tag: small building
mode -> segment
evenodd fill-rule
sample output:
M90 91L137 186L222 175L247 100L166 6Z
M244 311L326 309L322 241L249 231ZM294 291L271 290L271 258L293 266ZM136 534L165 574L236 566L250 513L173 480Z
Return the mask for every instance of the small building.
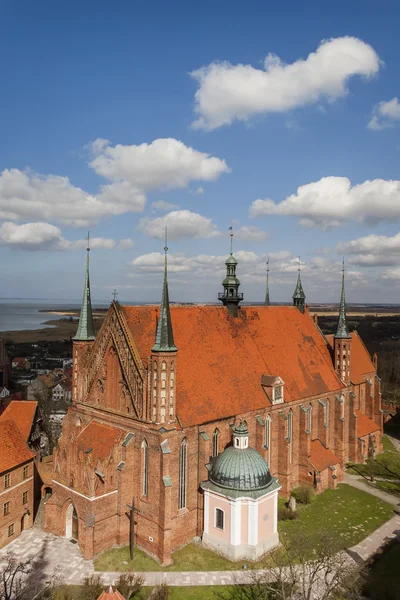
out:
M279 544L277 525L278 493L281 487L278 482L271 474L265 460L257 450L248 445L249 434L246 421L242 421L239 425L233 428L233 445L228 447L216 457L211 466L208 481L201 484L204 494L204 520L203 543L232 560L255 560Z
M42 420L39 411L37 402L29 401L16 400L10 402L0 416L0 423L6 421L10 420L14 422L18 428L26 444L37 454L47 455L48 445L48 439L42 427Z
M16 424L11 420L0 420L0 512L0 548L4 547L24 530L30 528L33 523L34 497L34 462L35 454L30 449Z
M0 385L0 400L6 398L10 396L10 392L7 388L3 386L2 388Z
M12 359L12 368L18 370L22 370L29 371L31 368L31 363L29 359L25 357L16 357Z
M111 585L105 590L104 590L97 600L124 600L124 596L115 588L114 589Z

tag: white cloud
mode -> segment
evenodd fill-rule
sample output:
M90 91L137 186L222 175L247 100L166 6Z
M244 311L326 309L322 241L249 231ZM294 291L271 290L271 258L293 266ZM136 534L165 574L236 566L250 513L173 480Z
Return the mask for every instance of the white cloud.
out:
M317 182L310 183L299 187L296 194L291 195L280 203L274 203L271 199L257 200L252 203L250 209L250 216L254 217L273 214L300 217L300 223L304 226L325 228L339 226L349 220L353 220L372 224L382 221L397 221L400 217L400 181L395 181L376 179L353 186L347 177L323 177Z
M400 232L393 236L381 236L373 234L347 242L339 243L336 247L337 252L343 254L351 255L348 261L350 264L354 264L362 266L388 266L399 263L400 245Z
M177 211L172 211L163 217L151 218L147 217L140 220L138 229L149 236L162 240L165 234L165 227L168 226L168 239L175 240L187 238L209 238L220 234L217 227L212 222L212 220L195 213L188 210L181 210Z
M60 229L51 224L39 222L20 225L10 222L3 222L0 226L0 244L9 246L11 248L26 250L63 250L68 247L68 243L62 236Z
M388 269L381 274L381 279L385 280L394 281L399 281L400 279L400 267L394 267L396 268L392 268Z
M109 238L95 237L91 237L90 240L90 247L93 251L93 249L111 249L115 248L116 244L115 240ZM80 240L73 242L68 242L70 248L77 249L85 249L87 246L87 241L85 238L84 240Z
M164 201L165 200L159 200L161 201L156 201L152 202L152 208L156 210L165 211L165 212L169 210L178 209L179 207L178 205Z
M124 238L126 239L121 239L119 242L119 248L122 250L128 250L134 247L135 245L135 243L133 239L129 238Z
M286 64L274 54L268 54L264 62L264 70L241 64L233 65L228 62L216 62L192 72L191 76L198 82L199 88L195 95L195 111L199 117L193 124L194 127L209 130L231 123L236 119L246 121L254 115L275 112L283 112L309 104L316 104L325 98L332 101L347 94L347 84L349 79L356 75L370 77L378 72L380 64L379 57L373 48L361 40L354 37L343 37L323 41L318 48L305 59L299 59L291 64Z
M263 230L256 226L243 226L234 232L234 237L241 240L259 242L264 241L270 237L269 233L267 231Z
M93 156L90 165L98 174L108 179L109 183L104 184L97 195L89 194L82 189L73 185L68 178L54 175L41 175L28 170L6 169L0 174L0 218L11 221L35 219L46 221L54 221L75 226L86 226L97 221L103 217L131 212L142 212L145 206L147 193L156 190L184 188L192 181L215 181L222 173L230 171L225 161L193 149L174 139L158 139L149 144L126 146L111 146L106 140L97 140L90 145Z
M397 97L395 97L389 101L383 101L377 104L374 108L371 119L368 124L368 128L377 131L395 126L396 121L400 121L400 104Z

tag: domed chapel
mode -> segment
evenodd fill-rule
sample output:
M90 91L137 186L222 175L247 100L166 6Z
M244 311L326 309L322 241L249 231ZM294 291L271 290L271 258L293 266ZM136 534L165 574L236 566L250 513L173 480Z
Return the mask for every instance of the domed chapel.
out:
M83 555L89 559L113 545L127 545L133 531L135 543L165 564L170 564L173 551L197 537L209 546L233 559L256 558L277 544L277 494L288 497L290 490L301 484L313 485L317 492L334 487L342 480L345 461L364 461L371 436L378 451L381 446L382 421L380 383L376 373L377 359L371 359L358 333L348 331L343 270L337 334L325 337L306 306L300 270L291 306L271 306L268 273L264 305L244 305L237 272L238 264L231 247L222 292L217 295L221 305L170 305L166 247L161 305L124 306L113 300L97 337L94 332L90 291L88 248L83 299L77 332L73 340L73 378L72 405L63 421L62 434L53 453L52 493L45 505L45 531L77 540ZM134 531L129 507L135 507Z

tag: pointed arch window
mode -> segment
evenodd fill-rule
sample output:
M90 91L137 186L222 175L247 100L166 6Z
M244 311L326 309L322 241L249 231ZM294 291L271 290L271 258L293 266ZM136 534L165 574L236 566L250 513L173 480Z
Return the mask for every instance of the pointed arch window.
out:
M312 426L312 405L310 404L307 410L306 417L306 432L307 434L311 434Z
M212 440L212 457L215 458L218 456L219 452L219 447L218 449L219 441L219 437L220 433L218 429L219 428L216 428L213 433Z
M187 451L188 443L186 438L184 438L181 444L180 450L179 473L179 509L183 509L186 508L187 486Z
M328 427L329 425L329 398L326 399L325 410L325 427Z
M270 466L271 446L271 419L270 415L267 415L265 422L265 448L267 452L266 456L266 460L269 467Z
M143 440L141 445L142 461L142 496L147 497L148 495L148 444L146 440Z
M292 464L292 449L293 443L292 445L293 425L292 421L293 419L293 413L291 409L290 410L288 414L287 427L287 438L289 445L289 464Z

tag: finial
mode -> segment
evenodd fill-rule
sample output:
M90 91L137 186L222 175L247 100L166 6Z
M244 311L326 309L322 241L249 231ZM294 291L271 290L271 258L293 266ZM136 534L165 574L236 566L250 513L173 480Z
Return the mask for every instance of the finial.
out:
M115 288L113 291L113 298L114 302L116 301L118 294L117 290Z
M232 223L229 228L230 234L230 254L234 253L233 252L233 237L234 233L233 232L233 228Z
M90 233L88 230L87 237L87 252L90 252Z

